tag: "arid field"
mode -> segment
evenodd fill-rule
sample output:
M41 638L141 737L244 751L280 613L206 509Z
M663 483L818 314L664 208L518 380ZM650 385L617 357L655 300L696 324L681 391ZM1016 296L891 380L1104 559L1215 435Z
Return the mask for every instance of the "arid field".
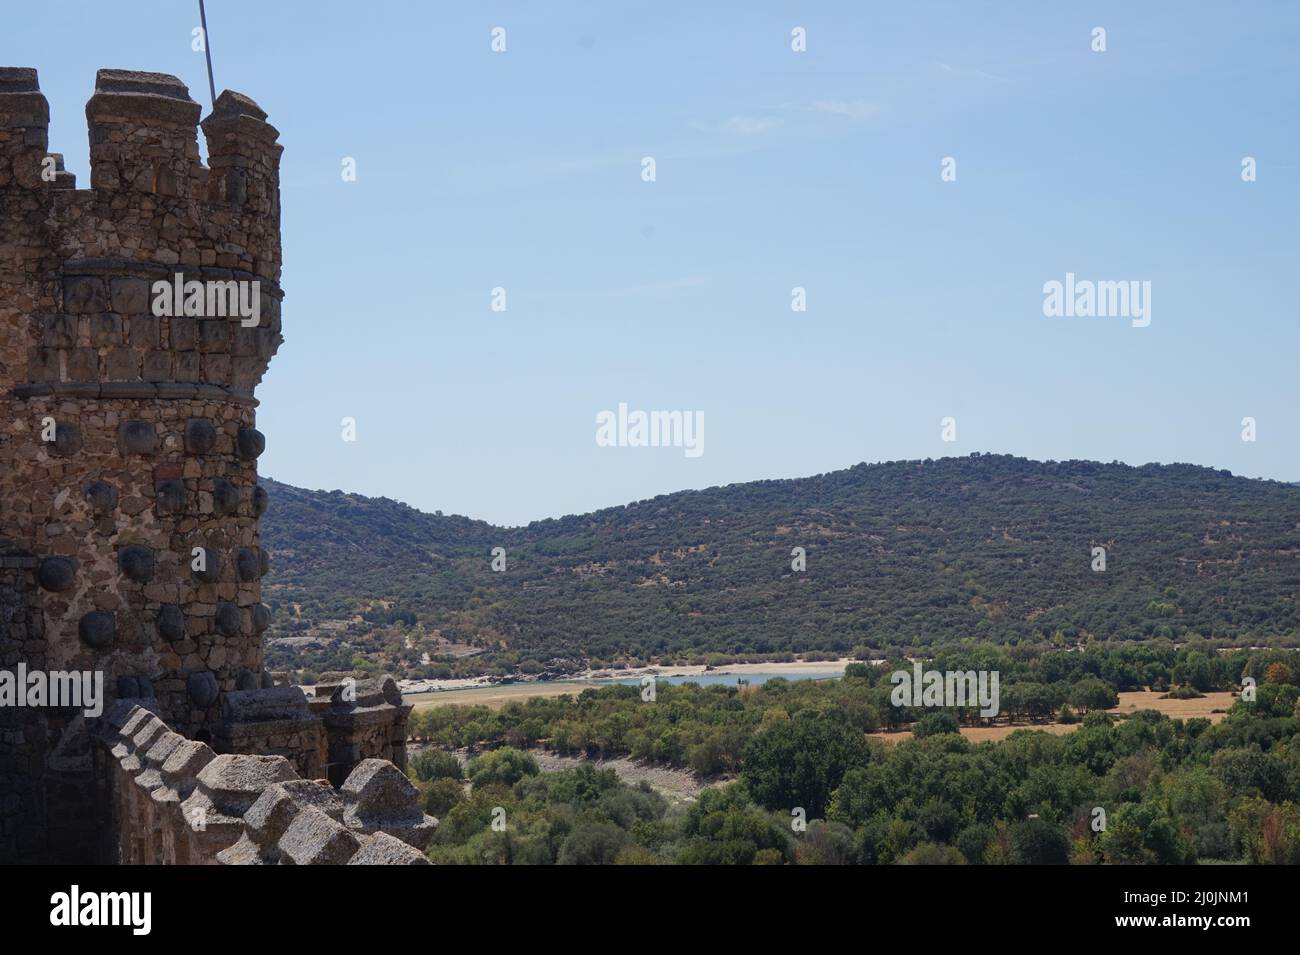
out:
M1108 711L1115 715L1126 715L1141 710L1156 710L1172 718L1187 719L1198 717L1208 718L1213 724L1219 722L1237 699L1237 694L1230 691L1211 692L1199 699L1161 699L1162 692L1145 690L1119 693L1120 705ZM1052 723L1021 723L988 727L963 727L960 734L975 742L1000 740L1021 729L1037 730L1060 735L1075 731L1082 723L1066 724ZM879 732L868 735L890 742L898 742L912 737L911 731Z
M552 697L568 694L576 695L586 689L591 688L593 684L582 682L561 682L557 681L509 684L486 688L464 689L405 695L404 702L414 705L417 711L445 705L482 705L494 710L501 709L506 703L536 697Z
M502 708L507 702L536 697L554 697L567 694L576 695L586 689L609 684L594 681L613 677L620 679L637 678L653 673L661 677L723 676L748 677L776 674L825 674L828 678L842 674L849 659L834 661L808 661L749 663L735 663L710 669L700 665L629 668L617 671L586 671L582 679L550 682L527 682L512 684L458 688L404 694L405 702L413 704L417 711L441 705L483 705L494 710Z

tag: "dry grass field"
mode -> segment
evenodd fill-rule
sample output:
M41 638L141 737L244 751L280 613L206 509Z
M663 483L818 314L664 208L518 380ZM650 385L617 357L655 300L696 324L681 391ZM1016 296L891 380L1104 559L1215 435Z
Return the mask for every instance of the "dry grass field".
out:
M1160 691L1144 691L1120 693L1120 706L1108 711L1116 715L1131 713L1141 709L1155 709L1172 718L1185 719L1200 717L1208 718L1214 723L1219 722L1238 698L1238 694L1230 691L1208 693L1202 698L1184 700L1170 699L1162 700Z
M445 705L483 705L493 710L501 709L508 702L535 697L553 697L566 694L576 695L593 685L585 682L548 682L511 684L489 688L441 691L407 696L405 702L414 704L417 711ZM1115 715L1125 715L1144 709L1154 709L1176 719L1203 717L1216 723L1222 719L1226 710L1238 699L1234 692L1210 692L1202 698L1185 700L1162 699L1159 691L1146 690L1120 693L1120 706L1108 711ZM1074 731L1080 724L1063 724L1052 722L962 728L961 734L973 742L998 741L1021 729L1035 730L1061 735ZM868 735L890 742L899 742L912 736L911 731L883 732Z
M1237 700L1237 694L1229 691L1207 693L1203 698L1183 700L1173 699L1161 699L1162 692L1145 690L1120 693L1120 705L1108 711L1115 716L1127 715L1143 709L1156 710L1174 719L1207 718L1214 724L1223 719L1225 712ZM1021 729L1038 730L1060 736L1078 729L1081 723L1065 724L1053 723L1027 723L986 727L963 727L960 734L973 742L998 741ZM868 735L894 744L912 737L911 731L883 732Z
M404 702L415 706L416 711L447 705L483 705L493 710L501 709L508 702L535 697L553 697L565 694L577 695L585 689L591 688L593 684L584 682L533 682L460 690L447 690L435 692L405 695Z
M576 695L586 689L608 685L598 681L614 676L621 678L638 678L651 674L667 677L715 676L740 677L775 674L785 676L796 674L828 679L841 676L849 659L830 661L796 661L753 663L734 663L711 669L698 665L629 668L619 671L588 671L584 680L545 682L527 682L486 687L473 687L404 694L405 702L413 704L417 711L444 705L483 705L494 710L500 709L508 702L537 697L554 697L566 694Z

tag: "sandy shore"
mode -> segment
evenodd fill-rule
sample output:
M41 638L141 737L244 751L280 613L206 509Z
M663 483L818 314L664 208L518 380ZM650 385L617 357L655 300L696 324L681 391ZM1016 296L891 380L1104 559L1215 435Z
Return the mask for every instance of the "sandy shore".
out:
M399 681L405 702L412 704L419 710L441 705L484 705L497 710L508 702L533 697L552 697L569 694L575 695L592 686L603 685L603 681L637 679L647 675L654 675L661 678L703 676L729 676L742 677L785 673L841 676L850 659L831 661L779 663L775 662L730 664L710 669L703 665L587 670L570 679L555 681L537 681L502 684L489 683L485 678L435 681Z
M451 689L428 693L403 694L403 702L413 705L417 711L439 706L452 705L484 705L491 709L499 709L509 702L535 697L553 697L568 694L576 695L593 686L590 682L549 681L500 685L487 685L470 689Z
M767 675L785 673L842 675L846 666L853 661L850 657L831 661L739 663L728 664L710 669L704 665L678 666L653 666L638 668L588 670L581 674L579 679L620 679L637 678L651 673L661 677L681 677L706 675L715 676L726 676Z

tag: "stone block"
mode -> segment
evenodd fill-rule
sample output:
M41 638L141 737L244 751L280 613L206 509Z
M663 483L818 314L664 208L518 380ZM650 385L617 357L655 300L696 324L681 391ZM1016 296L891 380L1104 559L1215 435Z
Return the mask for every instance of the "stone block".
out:
M130 318L129 325L129 340L132 347L137 349L152 348L158 348L160 341L161 320L151 315L135 315Z
M212 319L199 321L200 335L200 350L204 352L228 352L230 348L230 332L228 319Z
M431 864L424 854L406 843L383 832L379 832L370 837L364 846L348 860L348 865L427 865Z
M71 381L94 381L98 379L98 354L95 348L75 348L65 352L67 359L67 378Z
M117 347L109 349L105 361L105 375L107 379L114 381L134 381L140 379L141 363L141 357L140 353L131 348Z
M151 314L152 297L148 280L137 278L115 278L110 281L111 304L113 311L126 315Z
M345 864L360 849L360 841L354 833L318 809L309 806L301 809L277 844L284 862L297 865Z
M190 351L197 349L198 339L198 320L191 318L172 317L169 321L170 348L174 351Z
M175 377L178 382L196 382L200 380L201 364L201 355L195 351L180 351L175 354Z
M120 315L111 313L91 315L88 320L90 342L94 346L113 346L120 345L124 342L122 320Z
M102 279L94 277L74 277L64 279L64 306L66 311L75 314L83 314L109 311L109 303L107 290Z
M78 319L72 315L61 314L48 316L44 320L43 344L49 348L71 348L76 345L78 333Z
M171 352L162 350L151 350L144 353L141 377L148 382L167 381L173 377L173 366L174 358Z

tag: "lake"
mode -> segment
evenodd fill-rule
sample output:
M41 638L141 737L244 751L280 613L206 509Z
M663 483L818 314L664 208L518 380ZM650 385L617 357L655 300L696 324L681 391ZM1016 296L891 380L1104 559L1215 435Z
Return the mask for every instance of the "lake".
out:
M843 676L843 669L836 670L742 674L709 674L672 676L656 675L656 681L676 685L691 683L702 685L723 685L736 686L738 680L745 680L751 685L759 685L774 677L780 677L790 681L838 679ZM641 677L592 680L591 685L641 685Z

